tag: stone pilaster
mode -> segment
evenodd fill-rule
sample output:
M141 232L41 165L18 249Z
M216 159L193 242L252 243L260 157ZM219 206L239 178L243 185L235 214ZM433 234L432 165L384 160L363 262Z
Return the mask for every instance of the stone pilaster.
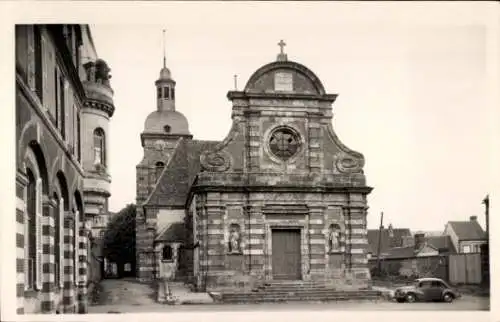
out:
M64 264L62 269L64 270L63 293L63 313L75 313L75 287L74 264L74 249L73 245L74 233L74 220L73 216L71 212L65 212L65 219L63 224L64 230L64 246L63 248Z
M26 277L25 273L28 266L26 252L26 231L25 227L26 219L25 221L27 207L26 206L26 189L28 182L28 180L25 173L17 171L16 178L16 310L17 314L24 314L24 297L25 281Z
M88 250L87 252L89 240L88 237L88 233L84 227L82 221L78 221L78 234L77 232L78 239L78 246L77 250L78 254L78 283L77 287L78 293L78 313L82 314L87 313L88 309L88 301L87 292L88 276L87 272L88 268Z
M41 311L44 313L53 313L55 309L55 238L54 240L55 232L55 217L56 215L55 210L57 205L55 200L44 195L43 200L43 209L42 232L42 272Z
M321 204L316 204L314 205L308 205L309 211L307 223L307 228L309 235L308 245L310 252L310 256L309 260L310 264L309 277L319 278L319 276L323 277L325 276L325 272L327 260L327 255L325 251L324 225L324 206ZM313 249L312 245L318 245L321 247L316 247Z

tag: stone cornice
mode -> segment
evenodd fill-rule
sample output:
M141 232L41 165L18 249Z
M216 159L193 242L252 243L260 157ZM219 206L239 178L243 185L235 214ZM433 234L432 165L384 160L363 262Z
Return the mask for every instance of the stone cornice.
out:
M173 139L175 140L180 138L191 139L193 138L193 135L189 134L178 134L160 133L148 132L144 132L140 134L141 139L141 143L144 148L144 143L145 139Z
M239 91L229 91L226 97L230 100L239 99L286 99L295 100L299 99L302 100L309 100L324 101L332 103L335 101L338 95L336 94L326 94L322 95L314 94L290 93L255 93Z
M84 103L84 107L87 108L91 108L95 109L100 110L108 114L109 117L112 117L116 108L113 105L106 102L101 101L93 99L86 99Z
M281 193L285 192L290 193L358 193L369 194L374 188L366 186L352 187L343 187L313 186L282 186L260 185L252 185L248 186L238 185L225 185L221 186L209 185L201 185L192 186L190 194L194 192L241 192L245 193L256 192L277 192Z

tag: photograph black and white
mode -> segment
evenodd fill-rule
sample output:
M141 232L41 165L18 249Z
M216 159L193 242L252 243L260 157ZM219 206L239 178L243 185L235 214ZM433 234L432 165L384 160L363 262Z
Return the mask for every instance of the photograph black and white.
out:
M16 13L10 25L12 74L6 76L13 117L5 121L12 127L12 153L3 154L12 160L5 169L12 172L2 216L7 228L4 238L13 249L2 256L2 282L13 284L9 309L19 316L37 314L66 316L73 315L199 312L394 311L491 311L490 290L493 286L490 239L496 224L490 224L490 205L494 213L494 135L498 120L494 81L498 71L498 57L490 53L499 31L489 25L492 15L487 3L447 3L337 2L236 2L154 2L150 7L139 2L97 2L77 20L70 13L84 5L67 3L39 4L37 10L11 3L7 8ZM66 9L49 21L26 20L55 11Z

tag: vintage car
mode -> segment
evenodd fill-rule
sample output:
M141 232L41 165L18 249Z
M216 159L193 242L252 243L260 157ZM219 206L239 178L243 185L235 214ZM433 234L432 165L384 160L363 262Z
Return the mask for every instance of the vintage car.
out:
M442 280L437 278L419 278L421 279L416 279L412 285L397 288L394 293L394 298L399 302L407 302L411 303L417 301L438 301L451 302L461 296L458 291L453 289L446 283Z

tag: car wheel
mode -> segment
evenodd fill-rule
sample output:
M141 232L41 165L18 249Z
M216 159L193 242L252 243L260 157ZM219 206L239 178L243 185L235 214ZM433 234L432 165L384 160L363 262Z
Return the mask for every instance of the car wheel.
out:
M412 303L416 301L416 298L414 294L410 293L408 294L407 294L405 298L408 303Z
M443 301L446 302L451 303L453 300L453 295L449 293L445 293L443 296Z
M404 301L404 299L398 298L396 301L399 303L403 303Z

